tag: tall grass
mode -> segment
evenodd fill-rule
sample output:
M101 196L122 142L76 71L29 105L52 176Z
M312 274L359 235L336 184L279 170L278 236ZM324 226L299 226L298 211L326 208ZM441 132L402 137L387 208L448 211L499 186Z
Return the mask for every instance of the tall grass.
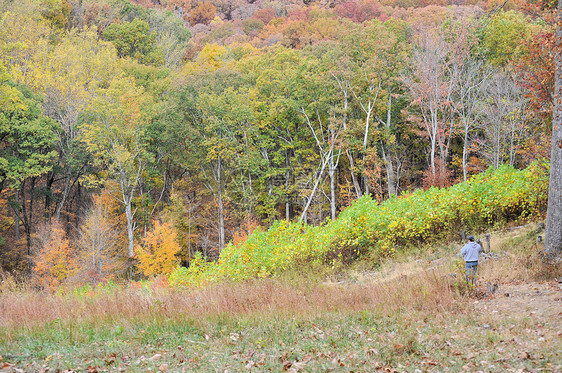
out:
M380 284L373 283L365 284L328 285L311 282L291 285L272 278L251 280L244 283L221 283L198 289L186 290L176 290L161 286L146 288L131 286L116 288L109 292L100 291L82 295L71 294L61 295L32 291L4 291L0 293L0 326L5 328L12 327L30 327L44 325L54 321L71 320L75 322L118 319L149 318L155 315L172 319L210 317L225 314L236 316L257 314L264 315L296 315L309 314L318 311L337 311L375 309L385 313L401 310L416 310L435 311L449 309L455 304L455 295L448 280L436 272L427 272L388 283Z

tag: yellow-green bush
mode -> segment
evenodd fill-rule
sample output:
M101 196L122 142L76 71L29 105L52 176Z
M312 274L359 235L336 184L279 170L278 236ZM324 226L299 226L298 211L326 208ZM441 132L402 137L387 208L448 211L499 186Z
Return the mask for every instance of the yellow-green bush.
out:
M218 262L206 263L199 260L193 268L178 268L171 276L171 285L198 285L223 279L238 280L275 275L286 270L298 262L309 260L352 260L369 252L373 258L393 255L396 250L406 250L411 247L453 237L462 229L474 232L481 231L488 227L500 227L511 221L541 215L545 210L548 191L548 165L535 163L525 170L517 170L508 165L476 175L469 180L446 189L432 188L426 191L418 190L390 199L379 204L368 196L360 199L340 214L337 220L327 222L320 226L311 226L298 222L277 221L266 231L255 230L244 243L237 245L229 244L222 252Z

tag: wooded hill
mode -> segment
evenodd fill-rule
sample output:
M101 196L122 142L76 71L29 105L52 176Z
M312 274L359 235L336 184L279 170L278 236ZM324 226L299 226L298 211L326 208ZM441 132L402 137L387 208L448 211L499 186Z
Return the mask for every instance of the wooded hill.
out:
M197 257L217 258L230 240L235 242L223 255L238 247L266 249L245 236L258 226L267 233L285 227L331 235L325 247L346 249L357 246L332 243L358 239L375 251L388 255L408 241L427 238L435 224L449 224L450 215L440 216L413 236L347 237L349 231L331 232L329 227L363 225L361 218L336 218L348 205L368 206L364 219L382 219L367 230L371 236L390 232L394 221L402 234L416 227L416 216L397 207L390 213L379 210L405 192L420 196L419 188L448 187L485 171L508 165L521 169L548 157L554 46L552 14L520 3L483 3L404 1L342 1L324 2L217 0L199 3L186 0L155 1L101 0L3 0L0 4L0 268L33 274L43 286L55 286L67 280L98 281L123 274L132 264L144 275L167 273ZM458 220L459 228L496 223L494 214ZM516 203L529 205L529 211L514 213L514 218L544 212L530 193ZM397 221L388 217L398 213L409 219ZM455 201L463 201L464 192L456 192ZM490 188L511 189L510 183ZM544 179L531 187L544 188ZM316 246L305 245L299 249L313 250Z

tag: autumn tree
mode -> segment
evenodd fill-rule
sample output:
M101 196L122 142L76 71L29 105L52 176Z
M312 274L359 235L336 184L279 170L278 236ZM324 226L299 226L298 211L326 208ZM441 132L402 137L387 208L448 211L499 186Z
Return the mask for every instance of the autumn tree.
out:
M83 140L95 158L95 163L99 166L118 182L120 193L116 198L122 203L126 213L128 244L127 253L129 257L134 257L134 232L136 227L134 217L133 200L138 189L142 174L150 158L145 147L145 132L148 115L151 105L150 99L146 96L141 88L135 85L130 79L117 77L112 82L108 89L100 91L85 122L82 126L83 132Z
M480 142L482 154L489 160L490 165L496 168L505 163L513 165L524 131L526 102L519 88L512 78L497 71L483 86L483 98L480 103L481 119L480 129L484 136Z
M80 273L82 278L86 281L96 283L109 279L121 273L123 269L122 260L124 256L120 251L118 229L116 218L110 210L110 206L114 204L113 197L105 194L94 197L94 202L90 208L86 211L83 221L79 228L78 241L77 239L78 253L77 259L80 266Z
M191 34L187 27L184 25L183 20L171 12L167 11L156 11L154 10L149 13L148 23L155 37L155 47L162 55L164 65L171 68L178 67L183 59Z
M189 15L189 23L193 26L200 23L203 24L208 24L214 18L216 11L215 6L210 2L202 2L194 8L193 8Z
M58 122L60 126L58 144L60 172L52 172L49 177L48 182L51 187L56 179L61 179L64 183L55 214L55 219L59 219L71 193L72 188L77 186L79 180L88 169L89 160L82 145L78 140L79 134L78 119L87 109L92 99L92 94L98 85L108 84L117 69L115 50L110 43L99 40L97 34L94 30L85 29L82 33L72 32L58 44L50 48L38 52L33 58L34 63L27 75L27 80L32 87L44 97L43 106L45 113ZM50 206L44 206L48 210Z
M176 232L171 224L156 222L153 231L147 233L144 239L142 245L138 245L136 249L139 262L139 267L146 277L160 274L169 275L179 263L179 259L177 255L180 252L181 248L176 240Z
M56 133L57 127L55 122L41 113L38 98L25 87L19 86L9 81L4 66L0 62L0 192L7 186L14 191L11 200L11 204L15 212L16 239L19 239L19 231L20 221L25 225L27 237L28 254L30 254L31 246L31 236L33 228L33 203L36 197L35 186L38 178L53 169L56 152L53 148L57 138Z
M76 252L70 245L69 239L67 237L59 222L54 221L41 227L37 233L34 246L35 251L34 258L33 276L36 283L49 290L54 290L75 274L77 270Z
M412 105L418 109L419 121L429 140L429 185L442 185L447 182L446 165L450 142L453 134L453 128L454 122L449 120L451 97L454 85L453 76L448 75L449 47L442 34L436 30L427 30L419 34L413 54L411 70L403 79L412 96Z

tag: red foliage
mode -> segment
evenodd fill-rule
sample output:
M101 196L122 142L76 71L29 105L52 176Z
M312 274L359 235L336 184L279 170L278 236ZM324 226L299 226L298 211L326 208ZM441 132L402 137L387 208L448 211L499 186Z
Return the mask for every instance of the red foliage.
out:
M383 10L377 1L371 0L360 1L354 0L345 3L337 6L335 9L336 14L342 17L351 19L352 21L360 23L384 16L383 18L386 17Z
M255 13L254 14L252 18L262 21L264 25L266 25L273 19L277 17L276 13L274 9L267 7L269 8L264 8L259 10Z
M438 158L436 158L435 163L435 173L432 172L431 168L426 169L423 174L422 185L424 189L428 189L433 186L440 188L448 187L452 185L451 179L452 179L451 171L447 168L446 163L442 161Z
M527 51L516 64L516 68L519 74L519 83L525 90L536 113L543 118L551 115L553 99L552 94L554 90L554 77L555 71L554 56L556 51L555 34L552 32L544 32L536 35L526 42Z
M295 20L308 21L310 16L311 8L300 8L300 9L293 11L292 12L288 14L287 18L291 20Z

